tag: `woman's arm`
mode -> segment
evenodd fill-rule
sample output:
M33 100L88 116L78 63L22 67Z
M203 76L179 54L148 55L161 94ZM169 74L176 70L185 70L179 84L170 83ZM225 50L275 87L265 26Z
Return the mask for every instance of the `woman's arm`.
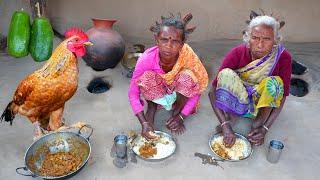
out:
M282 110L284 104L286 100L286 96L285 95L281 101L280 107L278 108L273 108L273 109L270 114L269 118L267 120L264 124L267 128L270 128L277 118Z
M185 119L187 117L191 114L192 114L196 107L200 99L201 95L195 95L195 96L188 98L188 99L184 106L183 107L182 111L181 109L181 113Z
M225 122L226 120L224 113L224 112L215 106L216 96L215 97L216 91L216 87L217 86L213 85L208 95L209 95L209 97L211 105L212 108L219 121L221 124Z
M235 143L236 137L229 122L227 121L223 111L218 108L215 106L216 96L215 97L216 91L216 86L213 84L211 89L209 93L209 97L212 108L220 123L221 123L220 127L221 126L224 139L224 143L225 143L227 147L231 147Z
M267 132L271 126L277 118L280 113L281 112L286 99L284 96L281 102L280 107L276 108L272 108L272 110L268 118L264 124L263 125L253 129L252 130L248 135L249 141L255 145L258 146L263 144L264 143L264 139Z

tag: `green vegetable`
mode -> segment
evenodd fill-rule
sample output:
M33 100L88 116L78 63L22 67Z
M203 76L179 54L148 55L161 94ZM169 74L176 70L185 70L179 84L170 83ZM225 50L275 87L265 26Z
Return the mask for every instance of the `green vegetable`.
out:
M43 17L37 17L33 22L31 30L31 38L29 48L30 53L33 59L38 62L47 60L51 57L53 45L53 38L54 36L52 28L50 24L49 20Z
M7 38L8 54L14 57L22 57L27 56L29 52L28 49L30 37L30 19L29 14L23 11L15 11L11 19L11 21Z

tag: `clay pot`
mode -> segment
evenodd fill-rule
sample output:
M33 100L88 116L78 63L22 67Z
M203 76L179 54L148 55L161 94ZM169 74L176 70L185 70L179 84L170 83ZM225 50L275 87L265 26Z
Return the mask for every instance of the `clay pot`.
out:
M125 50L125 44L123 39L119 33L112 29L112 27L116 20L102 19L98 19L94 18L92 19L94 26L86 32L89 37L90 42L92 42L94 46L88 46L86 54L83 58L87 65L91 67L92 69L97 71L101 71L105 70L109 68L114 68L119 62L122 58L124 54Z

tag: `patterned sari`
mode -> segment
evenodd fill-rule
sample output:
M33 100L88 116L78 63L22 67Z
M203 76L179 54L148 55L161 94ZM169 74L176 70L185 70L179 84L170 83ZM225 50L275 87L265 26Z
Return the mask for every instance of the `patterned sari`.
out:
M185 44L184 45L179 53L179 57L176 63L170 72L163 74L159 74L155 72L151 71L145 71L142 76L141 75L137 81L137 84L146 100L152 101L163 106L166 110L171 110L172 104L176 101L177 95L176 93L179 93L186 97L190 98L200 94L206 89L208 82L208 76L206 71L199 58L194 52L189 45Z
M259 108L266 107L279 107L284 93L282 79L278 76L271 76L274 69L284 49L283 45L279 45L274 47L271 53L260 59L253 61L244 67L236 70L232 70L227 68L219 72L217 79L216 100L215 105L226 112L233 113L240 116L253 118L257 115Z

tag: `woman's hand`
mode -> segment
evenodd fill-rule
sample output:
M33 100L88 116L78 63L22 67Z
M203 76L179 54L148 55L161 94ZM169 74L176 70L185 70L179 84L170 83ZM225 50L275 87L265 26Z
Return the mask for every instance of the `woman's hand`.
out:
M142 112L144 111L140 112L136 115L139 120L139 121L142 127L141 134L141 135L148 140L150 140L155 138L157 138L153 136L149 133L154 131L153 123L152 123L146 119L144 113Z
M248 138L250 142L256 146L259 146L263 144L264 142L265 136L267 132L268 131L264 128L260 126L261 127L255 128L254 127L248 135Z
M178 114L171 117L171 118L167 120L166 125L166 126L172 133L180 135L181 134L183 134L186 129L183 122L183 119L179 116L182 116Z
M236 136L234 132L229 124L224 124L226 125L222 126L222 131L224 144L225 146L230 148L231 147L233 146L236 140Z
M142 123L141 122L142 128L142 130L141 135L148 140L155 139L156 137L151 135L150 132L153 132L154 130L153 126L148 122L147 121Z

